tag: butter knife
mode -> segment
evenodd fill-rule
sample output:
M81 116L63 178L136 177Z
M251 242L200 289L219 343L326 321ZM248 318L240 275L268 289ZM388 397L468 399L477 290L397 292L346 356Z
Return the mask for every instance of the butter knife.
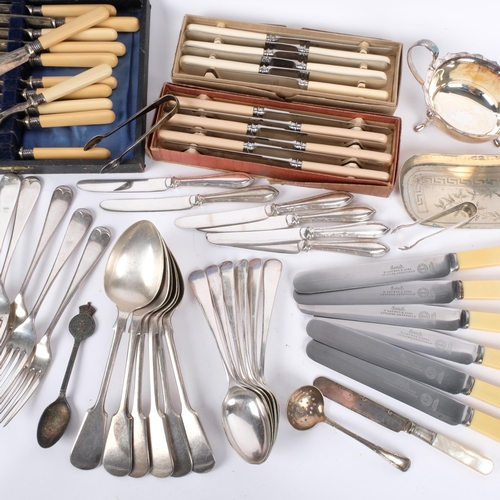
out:
M325 377L317 377L312 384L322 392L324 396L365 417L395 432L403 431L420 439L440 451L469 467L483 474L489 474L493 469L494 464L490 459L448 438L417 424L368 398L344 386Z
M138 212L169 211L184 210L199 206L205 203L224 202L244 202L261 203L272 200L279 194L278 190L270 186L262 186L258 187L253 187L219 193L204 195L199 194L176 197L154 198L122 199L118 199L105 200L100 203L100 207L107 211L122 212Z
M145 179L141 178L125 179L96 179L84 180L77 182L77 187L83 190L93 192L116 192L120 193L124 192L155 192L187 186L210 187L217 187L235 189L244 188L250 186L254 179L248 175L243 173L232 173L230 174L220 174L197 177L173 177L153 178Z

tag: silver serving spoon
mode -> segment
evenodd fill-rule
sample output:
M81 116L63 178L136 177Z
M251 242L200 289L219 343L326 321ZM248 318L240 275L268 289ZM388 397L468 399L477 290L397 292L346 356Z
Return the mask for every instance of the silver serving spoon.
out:
M304 386L296 390L290 397L287 406L287 416L290 423L296 430L307 430L313 427L320 422L324 422L346 434L364 445L382 457L399 470L404 472L408 470L411 464L409 459L380 447L355 434L337 423L329 419L324 413L324 399L320 390L313 386Z
M38 424L37 433L37 440L39 445L43 448L48 448L56 444L63 435L66 430L71 418L71 408L66 397L67 388L79 348L82 342L93 334L95 330L95 322L92 316L96 310L89 303L80 307L80 313L71 319L69 326L69 331L74 338L74 344L60 390L58 398L49 405L47 407L42 414Z
M87 412L72 450L70 460L75 467L86 470L95 468L101 463L106 439L107 414L105 410L105 400L121 338L129 316L133 311L146 305L154 299L160 286L163 275L163 257L157 231L153 224L148 221L139 221L128 228L118 239L109 256L104 275L104 284L107 295L117 305L118 315L114 328L114 333L103 377L96 402Z

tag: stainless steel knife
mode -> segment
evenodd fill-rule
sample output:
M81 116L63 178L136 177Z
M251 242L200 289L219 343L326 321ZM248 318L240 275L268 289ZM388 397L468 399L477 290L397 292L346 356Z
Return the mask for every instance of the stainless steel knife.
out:
M450 425L464 425L495 440L500 441L500 419L491 416L457 400L445 393L420 382L408 378L312 340L306 346L307 355L313 360L344 375L413 407Z
M268 219L268 218L285 214L301 212L318 212L345 206L351 202L353 198L352 194L345 192L334 192L323 195L319 195L284 204L272 204L249 209L236 210L228 212L209 214L179 218L174 222L178 227L189 228L203 228L219 226L224 226Z
M483 474L489 474L493 469L494 465L492 460L457 442L420 425L382 405L336 382L325 377L317 377L312 384L317 387L325 397L340 404L349 409L377 423L394 432L405 432L418 438L440 451L475 470Z
M500 299L500 281L494 280L465 281L457 280L424 280L354 289L308 294L301 294L294 291L294 297L297 302L303 304L321 305L364 304L444 304L463 299L496 300Z
M274 231L228 232L206 233L207 240L213 244L222 245L236 245L240 244L251 245L263 245L277 243L282 243L297 242L303 240L313 240L329 238L330 240L349 239L376 239L381 237L391 230L385 223L368 221L337 225L328 227L305 227L282 229Z
M500 247L490 247L482 249L465 251L432 257L418 257L405 259L384 261L376 264L361 265L301 272L296 275L293 282L295 290L299 293L314 293L348 289L403 282L407 281L442 278L454 271L496 266L500 266Z
M365 305L361 307L357 305L304 305L298 304L299 308L302 312L316 316L394 325L413 327L432 328L452 331L462 328L466 328L496 332L500 332L500 314L465 310L440 306L407 304L409 305Z
M245 202L260 203L274 199L279 194L278 190L270 186L259 186L224 192L205 195L198 194L176 197L154 198L118 199L103 200L99 206L105 210L119 212L169 211L184 210L199 206L205 203L226 202Z
M234 172L229 174L220 174L196 177L173 177L153 178L145 179L141 178L125 179L118 180L114 179L94 179L78 181L76 186L83 190L93 192L116 192L120 193L133 192L153 192L164 191L181 187L195 186L202 187L217 187L235 189L247 187L253 183L254 179L247 174Z
M466 365L476 363L500 370L500 350L480 345L445 333L427 329L406 327L327 318L320 318L326 329L328 324L331 328L348 335L353 330L408 350Z
M331 241L329 240L303 240L298 242L284 243L277 243L265 245L252 245L236 244L230 246L249 249L253 251L261 251L288 254L297 254L314 250L334 252L361 256L366 257L380 257L386 254L389 250L388 246L378 241L367 240Z
M402 348L351 329L346 335L346 329L337 329L330 324L319 319L313 319L308 324L306 329L309 336L315 340L328 346L404 376L431 386L451 394L462 394L470 396L500 408L500 387L480 380L452 366L437 360Z
M306 224L325 222L348 223L366 221L370 219L375 214L375 210L369 206L359 205L349 205L349 206L328 211L311 214L289 214L277 216L260 221L252 222L245 224L235 224L235 225L200 228L200 230L208 232L250 231L259 231L275 229L282 229L299 226Z

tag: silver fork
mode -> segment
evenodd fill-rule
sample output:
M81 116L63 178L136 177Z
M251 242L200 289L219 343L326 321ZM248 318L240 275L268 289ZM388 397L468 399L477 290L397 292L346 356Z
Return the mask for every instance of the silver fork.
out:
M90 235L72 280L60 305L45 333L35 348L34 355L23 367L17 378L13 381L15 384L7 399L0 409L0 421L5 426L14 418L31 396L39 385L49 366L52 358L50 346L50 338L62 314L84 280L88 276L103 254L109 244L111 237L110 231L104 227L96 227Z
M49 290L62 268L81 240L86 233L93 219L92 214L86 209L78 209L74 213L71 219L57 256L49 276L33 308L24 322L12 331L0 356L0 385L5 384L9 380L16 376L32 352L36 342L35 320L41 305ZM3 394L0 400L3 401Z

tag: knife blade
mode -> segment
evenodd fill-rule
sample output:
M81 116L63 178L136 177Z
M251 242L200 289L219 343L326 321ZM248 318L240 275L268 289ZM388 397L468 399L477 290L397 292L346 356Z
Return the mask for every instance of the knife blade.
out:
M452 366L432 358L402 348L362 333L352 329L337 329L327 322L317 319L313 319L308 323L306 330L309 336L320 343L409 378L431 386L451 394L462 394L470 396L500 408L500 387L480 380Z
M205 203L224 202L245 202L260 203L271 200L279 194L278 190L270 186L261 186L259 187L253 187L219 193L204 195L199 194L176 197L160 198L116 199L105 200L100 203L100 207L107 211L124 212L174 211L190 209Z
M203 76L208 72L214 72L218 78L243 81L257 84L280 85L295 89L332 94L386 101L389 99L389 92L379 89L363 87L355 85L346 85L322 81L316 78L327 78L329 74L316 72L312 75L308 72L267 66L262 66L205 57L191 56L181 56L179 63L182 70L186 73L198 76ZM309 80L310 76L314 76L317 80Z
M353 267L345 267L301 272L294 277L293 286L298 293L314 293L348 289L403 282L408 281L440 278L448 276L451 272L459 270L466 270L500 265L500 247L490 247L481 249L453 253L432 257L417 257L405 259L384 261L376 264L360 265Z
M226 59L259 64L266 64L268 60L275 58L304 62L339 65L358 68L363 65L369 69L383 71L389 70L390 64L390 59L384 56L337 50L309 48L309 50L298 50L296 45L290 44L270 45L266 48L219 43L194 40L186 40L182 47L182 52L187 55L194 55L208 57L212 55Z
M440 451L483 474L488 474L494 469L492 460L457 442L420 425L382 405L336 382L325 377L317 377L312 384L317 387L325 397L340 404L349 409L377 423L394 432L405 432L418 438Z
M312 227L291 228L272 231L230 232L220 233L206 233L206 237L209 242L219 245L233 245L237 244L256 245L263 245L277 243L282 243L297 242L303 240L313 240L329 238L332 239L375 239L381 237L391 230L388 225L380 222L357 222L353 223L318 228Z
M153 192L164 191L181 187L193 186L204 187L216 187L236 189L250 186L255 179L246 174L237 172L229 174L219 174L196 177L175 177L151 178L147 179L139 178L115 180L116 179L94 179L78 181L76 186L83 190L93 192Z
M445 393L420 382L408 378L332 348L316 341L312 340L307 344L306 351L309 358L327 367L419 410L450 425L464 425L495 440L500 441L500 420L459 401Z
M367 322L413 327L432 328L453 331L462 328L466 328L496 332L500 332L500 314L465 310L441 306L408 304L404 305L364 305L360 307L356 305L344 305L340 306L330 305L304 305L298 304L299 308L302 312L316 316Z
M248 224L238 224L226 226L204 228L200 228L201 231L210 232L254 231L289 228L311 223L326 222L348 223L353 222L359 222L368 220L374 215L375 211L372 207L361 205L349 205L349 206L320 213L306 214L287 214L270 218L265 220L247 223Z
M449 334L428 329L397 326L327 318L320 318L323 322L327 323L337 330L345 330L346 335L352 330L365 334L411 351L417 352L454 362L467 365L473 363L479 364L500 370L500 350L476 344Z
M378 241L366 240L335 241L325 240L302 240L298 242L284 243L276 243L264 245L255 245L235 244L230 246L241 248L245 248L254 251L261 251L288 254L296 254L313 250L328 251L361 256L366 257L380 257L386 254L389 250L388 246Z
M36 54L45 50L77 33L95 25L109 17L109 10L102 6L99 6L77 17L72 21L53 30L50 34L44 35L20 48L2 55L0 55L0 75L4 74L16 67L27 62L33 54Z
M459 280L425 280L423 281L412 281L393 284L346 290L307 294L294 293L294 297L297 303L314 305L371 304L445 304L457 300L468 299L487 300L500 300L500 281L494 280L465 281Z
M290 203L274 204L266 205L259 207L248 209L236 210L228 212L202 215L179 218L174 222L178 227L189 228L202 228L218 226L225 226L235 224L265 220L272 217L290 213L311 212L317 212L346 206L352 201L353 195L349 193L340 191L301 199Z
M383 71L362 68L354 66L340 65L329 63L307 62L298 60L294 52L270 50L264 56L264 50L258 50L256 55L255 49L221 44L209 44L203 47L195 47L187 41L182 45L182 53L190 57L210 58L213 54L221 59L258 67L258 73L280 74L280 69L293 70L292 77L299 78L310 78L314 80L351 85L357 85L362 80L368 87L381 88L387 84L387 76ZM286 71L285 76L290 72ZM260 58L258 52L262 54Z

